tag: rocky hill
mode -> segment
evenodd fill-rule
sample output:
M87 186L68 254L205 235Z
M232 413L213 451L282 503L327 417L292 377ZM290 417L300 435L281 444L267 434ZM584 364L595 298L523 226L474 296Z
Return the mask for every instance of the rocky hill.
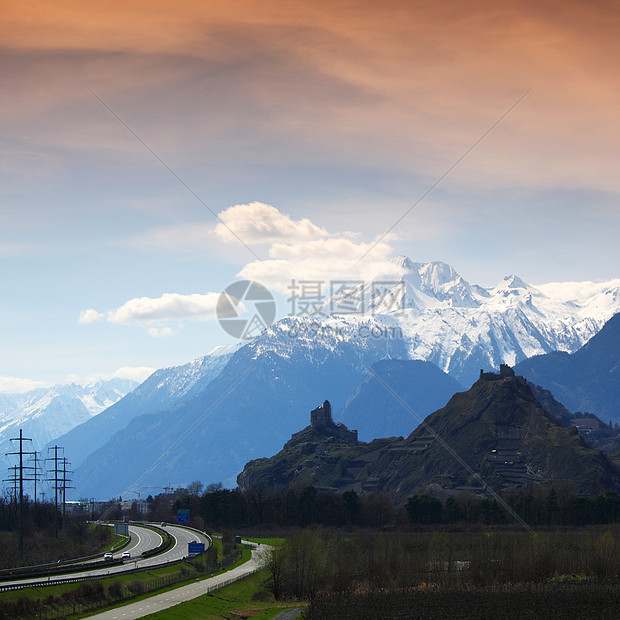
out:
M247 489L259 486L276 489L289 485L300 486L311 484L322 490L344 491L353 489L360 493L379 491L389 493L397 501L403 501L414 493L427 491L429 487L449 493L466 490L485 495L487 487L507 491L536 484L546 485L555 480L571 480L580 494L620 489L620 472L603 453L587 444L574 427L569 429L541 406L524 378L515 376L510 368L503 366L500 373L484 373L469 391L455 394L446 406L432 414L407 438L378 439L370 443L346 442L333 433L319 433L311 426L293 437L276 456L248 463L238 478L239 487Z

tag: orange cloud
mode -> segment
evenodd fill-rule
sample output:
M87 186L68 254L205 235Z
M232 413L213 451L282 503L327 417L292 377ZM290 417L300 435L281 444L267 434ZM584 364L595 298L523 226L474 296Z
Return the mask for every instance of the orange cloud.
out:
M161 1L43 2L12 3L0 16L4 48L11 53L6 68L14 67L15 80L4 118L34 126L39 140L55 141L57 124L49 123L49 114L70 114L75 106L74 129L64 132L64 143L80 149L93 142L112 149L123 148L110 136L103 119L99 129L88 115L79 120L90 96L75 84L78 75L129 115L133 123L139 108L145 132L182 151L192 152L201 142L216 145L216 158L237 160L269 137L281 147L259 153L262 158L288 161L295 146L300 163L321 159L321 163L354 161L356 165L423 172L435 178L482 134L528 87L535 86L532 93L450 177L458 186L564 184L620 190L620 180L612 163L619 155L620 87L617 83L619 12L612 4L572 2L410 2L295 1L179 2Z

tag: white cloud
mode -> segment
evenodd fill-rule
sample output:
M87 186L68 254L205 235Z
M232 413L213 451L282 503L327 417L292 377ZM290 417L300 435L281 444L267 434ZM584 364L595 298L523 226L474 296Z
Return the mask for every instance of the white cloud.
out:
M176 333L172 328L161 325L162 323L188 321L209 321L217 319L217 304L221 293L210 293L203 294L188 294L166 293L157 298L145 297L132 298L119 307L103 314L91 308L80 313L79 323L88 323L105 319L108 323L123 324L134 324L146 326L151 326L148 331L149 335L156 337L169 337ZM246 311L245 305L241 302L237 308L239 314Z
M159 250L163 248L183 252L201 250L206 251L214 235L220 240L226 243L237 243L242 242L248 246L281 242L299 242L328 237L329 233L305 218L296 221L273 206L258 202L234 205L218 213L220 221L215 227L211 224L195 222L163 227L149 230L128 240L129 245L146 250Z
M157 298L142 297L130 299L118 308L107 313L107 322L124 324L190 320L212 320L216 318L216 306L219 297L219 293L193 294L185 295L174 293L166 293Z
M52 384L46 382L14 377L0 376L0 393L16 394L29 392L38 388L46 388L51 386Z
M149 335L153 337L160 338L172 336L176 333L169 327L152 327L148 329Z
M81 324L87 324L101 320L105 318L105 315L91 308L80 312L78 322Z
M262 261L254 261L245 265L238 274L241 277L257 281L274 290L288 294L293 280L323 281L327 287L330 280L367 280L396 277L400 275L398 268L389 261L394 252L390 244L392 236L370 242L361 242L353 232L329 233L315 226L307 219L307 230L320 230L322 234L310 234L306 236L291 234L283 235L275 240L275 236L271 236L272 242L268 251L269 259ZM273 216L271 221L279 221L278 217ZM283 215L284 220L291 221L287 216ZM268 208L279 213L273 206Z
M390 260L394 252L390 243L394 238L393 234L367 242L361 241L357 233L346 231L333 233L317 226L308 219L295 220L275 207L258 202L242 205L235 205L218 214L229 230L220 222L209 232L228 242L235 239L230 229L248 244L268 244L268 259L249 262L236 274L241 278L254 280L273 290L289 295L293 280L322 281L327 289L331 280L367 281L375 279L393 279L403 274ZM130 299L121 306L104 314L92 309L84 311L80 316L81 324L105 318L107 322L119 324L138 324L149 326L148 333L153 337L168 337L175 334L173 328L162 324L187 320L215 320L219 293L189 294L167 293L157 298L143 297ZM161 230L160 243L181 244L185 231L196 233L195 228L177 227L168 235ZM247 310L241 303L236 310L241 314ZM207 236L204 229L198 229L198 237Z
M329 233L324 229L317 226L305 217L296 221L273 206L258 202L231 206L218 214L221 222L216 225L214 232L218 237L227 242L236 242L240 240L247 244L269 244L279 242L291 243L308 241L328 237Z
M141 366L134 367L124 366L113 372L105 372L93 373L86 376L82 376L75 374L69 374L66 379L66 383L74 383L80 385L84 385L116 378L132 380L141 383L153 373L156 369L151 367Z
M114 378L129 379L140 382L144 381L147 378L156 370L155 368L142 366L134 367L124 366L115 371L112 376Z

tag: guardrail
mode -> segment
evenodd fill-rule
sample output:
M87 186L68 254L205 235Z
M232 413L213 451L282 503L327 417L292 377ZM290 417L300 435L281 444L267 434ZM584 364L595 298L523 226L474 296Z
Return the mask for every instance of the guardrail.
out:
M25 583L0 585L0 592L22 589L30 587L39 587L51 585L56 585L70 583L76 583L86 581L104 579L120 575L127 575L154 568L154 566L130 568L124 570L119 570L112 573L98 574L81 577L77 577L64 579L49 579L42 581L31 582ZM183 562L183 558L162 563L161 566L171 565Z
M218 589L228 586L242 578L245 578L259 571L261 567L256 567L243 575L237 576L210 586L207 586L205 593L209 593Z
M143 587L138 590L125 586L121 586L120 596L115 597L113 601L97 599L76 600L49 604L37 609L33 609L31 617L43 620L61 619L70 615L91 613L106 608L112 605L130 601L141 595L155 592L161 588L183 582L192 582L193 580L186 577L174 575L167 575L154 578L145 582ZM205 593L209 593L229 585L258 571L260 567L254 567L243 574L228 578L218 583L209 584L210 578L202 580ZM83 578L75 578L75 582L83 581ZM231 555L226 559L231 561L235 558ZM239 557L241 552L237 551L235 555ZM210 567L202 570L209 571Z
M70 583L80 580L96 579L101 578L96 575L80 578L56 580L51 582L49 577L83 571L103 569L107 567L114 567L123 564L123 560L102 560L98 562L90 562L86 563L80 560L90 560L101 557L103 553L93 555L75 559L59 563L55 563L10 569L4 569L0 574L0 578L7 581L15 580L44 578L43 580L30 583L25 586L54 584L59 582ZM167 537L162 536L162 541L168 540L168 547L170 543L170 535L161 528L149 524L150 529L163 532ZM121 544L114 548L114 553L128 545L130 541L129 535ZM130 525L145 527L145 523L131 522ZM115 574L124 574L136 569L130 569L126 571L115 571ZM0 585L0 592L9 587ZM19 589L13 586L9 589ZM111 526L110 522L104 525ZM157 547L159 551L165 551Z
M64 579L49 579L45 581L32 583L27 583L0 585L0 592L11 591L37 586L50 586L71 583L78 583L86 581L98 580L121 575L127 575L137 573L145 570L145 567L133 568L121 571L116 571L112 574L104 574ZM241 557L241 553L238 552L229 556L220 562L205 568L205 572L220 570L232 564ZM174 560L161 564L167 566L186 562L186 557L180 559ZM224 584L211 587L206 591L208 592L223 586ZM178 581L187 581L186 577L180 576ZM152 566L146 569L152 569ZM247 574L253 574L254 571ZM234 579L229 582L234 582Z
M213 540L210 535L206 532L193 527L182 524L170 524L175 526L173 527L178 527L183 529L187 529L194 532L206 537L209 541L209 549L213 544Z
M186 558L182 558L175 560L170 560L157 565L151 565L143 567L132 568L125 570L118 570L111 574L110 573L63 579L58 579L50 580L51 576L60 574L57 570L47 574L47 579L20 584L12 584L0 585L0 592L21 589L28 587L38 586L57 585L63 583L76 583L84 581L102 579L117 575L126 575L162 566L172 565L183 562ZM207 533L190 526L180 526L169 524L193 531L205 537L209 540L209 549L213 544L212 538ZM166 534L172 539L172 536L162 528L151 523L146 524L141 522L129 522L130 525L147 526L157 531L161 531ZM101 565L89 564L86 568L104 568L107 566L119 566L119 561L108 561ZM14 575L11 579L24 579L41 577L45 577L46 575L36 574L31 574ZM211 568L219 570L231 563L225 564L229 558L226 558ZM85 568L82 566L70 571L65 569L64 573L71 572L76 572Z

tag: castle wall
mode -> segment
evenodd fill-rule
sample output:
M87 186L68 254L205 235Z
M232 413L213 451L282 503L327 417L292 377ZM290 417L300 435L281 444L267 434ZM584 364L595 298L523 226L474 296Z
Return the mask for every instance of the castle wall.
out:
M327 431L331 434L348 443L358 443L358 434L356 430L349 430L345 425L340 423L337 425L333 422L331 404L326 400L322 405L311 412L310 429L317 431Z

